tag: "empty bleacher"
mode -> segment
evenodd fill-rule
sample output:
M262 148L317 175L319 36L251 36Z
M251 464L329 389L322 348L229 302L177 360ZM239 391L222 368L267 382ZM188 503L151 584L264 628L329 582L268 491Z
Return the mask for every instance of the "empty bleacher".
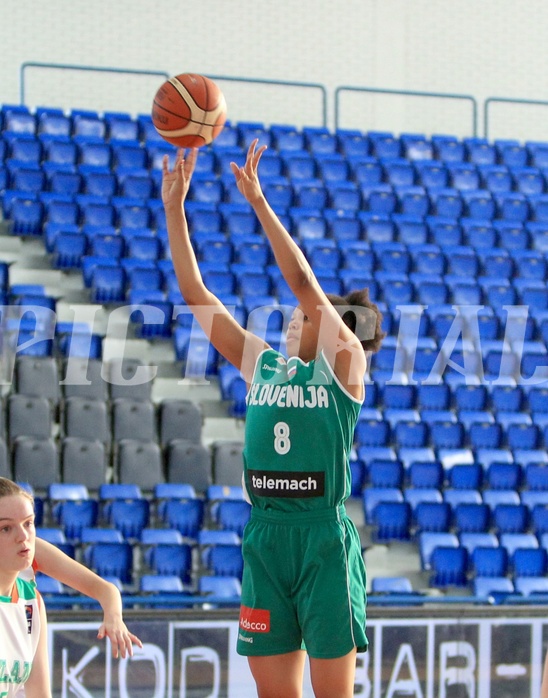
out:
M542 577L546 556L514 554L522 549L547 549L542 512L548 507L548 455L548 291L548 176L538 143L522 143L516 163L503 142L450 137L268 127L229 123L218 139L201 151L187 204L191 232L206 283L246 322L276 345L282 343L283 314L275 310L294 301L275 269L251 210L235 189L227 163L241 158L255 133L270 144L259 170L268 199L310 260L326 290L345 293L365 285L383 312L387 337L382 350L371 359L365 402L356 432L351 509L361 526L366 558L374 559L376 546L398 547L415 555L414 580L418 586L469 593L487 588L485 578L505 577L514 593L524 576ZM241 459L230 424L246 418L241 380L197 332L182 305L171 262L159 190L162 154L173 157L176 150L157 138L147 116L110 121L102 114L48 114L6 109L1 110L0 184L5 254L0 289L9 312L3 327L3 345L16 355L14 381L3 397L5 461L2 472L29 480L43 499L45 526L65 527L47 493L49 482L84 482L97 508L94 527L118 530L98 495L103 484L133 484L143 488L148 518L139 510L141 532L123 538L133 553L125 584L137 584L141 574L155 573L156 555L143 549L142 530L178 530L189 548L192 565L177 569L185 589L200 589L199 576L233 569L229 560L213 571L214 558L199 548L200 531L222 529L221 504L210 499L209 485L238 486L234 461ZM134 353L164 360L159 377L130 388L109 380L118 346L106 330L109 313L126 307ZM202 507L198 527L179 529L190 505L159 507L153 483L191 484ZM172 385L184 378L185 400L204 378L210 382L209 406L216 422L207 435ZM507 551L502 575L489 574L474 554L472 534L483 535L479 546ZM72 301L101 310L103 323L64 321ZM36 267L51 284L18 282L40 278L19 257L44 249L48 266ZM34 483L30 453L50 465ZM65 534L66 542L91 561L86 544ZM94 465L94 478L76 465L83 452ZM69 380L59 386L59 379L85 369L87 380ZM146 361L122 367L130 378ZM19 310L32 305L31 316Z

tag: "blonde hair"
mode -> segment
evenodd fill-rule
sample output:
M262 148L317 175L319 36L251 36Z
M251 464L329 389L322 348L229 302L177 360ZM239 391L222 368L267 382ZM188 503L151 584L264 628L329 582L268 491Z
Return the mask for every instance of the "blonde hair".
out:
M34 497L30 492L11 480L0 476L0 498L8 496L14 496L18 495L26 497L34 506Z

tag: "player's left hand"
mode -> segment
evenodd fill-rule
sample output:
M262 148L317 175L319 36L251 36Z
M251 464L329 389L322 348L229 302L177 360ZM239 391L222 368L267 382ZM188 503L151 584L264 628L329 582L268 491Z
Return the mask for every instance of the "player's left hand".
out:
M124 622L120 619L104 619L98 631L97 638L102 639L108 637L111 643L113 658L117 659L118 657L125 658L128 656L133 656L133 646L134 644L141 648L143 646L140 639L129 631Z
M246 161L243 167L239 167L235 162L230 163L231 169L235 177L238 189L250 204L252 204L262 198L263 195L257 172L258 165L261 157L268 146L264 145L257 149L258 139L254 139L248 149Z

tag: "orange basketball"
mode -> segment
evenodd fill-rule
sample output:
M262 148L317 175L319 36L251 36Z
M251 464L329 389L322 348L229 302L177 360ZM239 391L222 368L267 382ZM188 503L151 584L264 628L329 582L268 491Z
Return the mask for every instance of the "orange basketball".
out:
M152 110L152 121L159 134L168 142L179 147L200 147L211 143L222 131L226 118L226 103L222 90L210 79L200 74L184 73L168 79L158 90L154 98Z

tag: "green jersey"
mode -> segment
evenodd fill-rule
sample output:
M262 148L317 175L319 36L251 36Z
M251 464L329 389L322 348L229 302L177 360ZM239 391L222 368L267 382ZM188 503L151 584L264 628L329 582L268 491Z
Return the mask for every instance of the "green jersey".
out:
M251 503L259 509L285 511L308 511L336 507L344 502L350 493L350 480L349 457L351 451L355 426L362 403L350 395L341 385L322 352L315 361L305 363L296 356L286 360L279 352L268 348L258 358L252 383L247 398L247 406L244 463L245 486Z

